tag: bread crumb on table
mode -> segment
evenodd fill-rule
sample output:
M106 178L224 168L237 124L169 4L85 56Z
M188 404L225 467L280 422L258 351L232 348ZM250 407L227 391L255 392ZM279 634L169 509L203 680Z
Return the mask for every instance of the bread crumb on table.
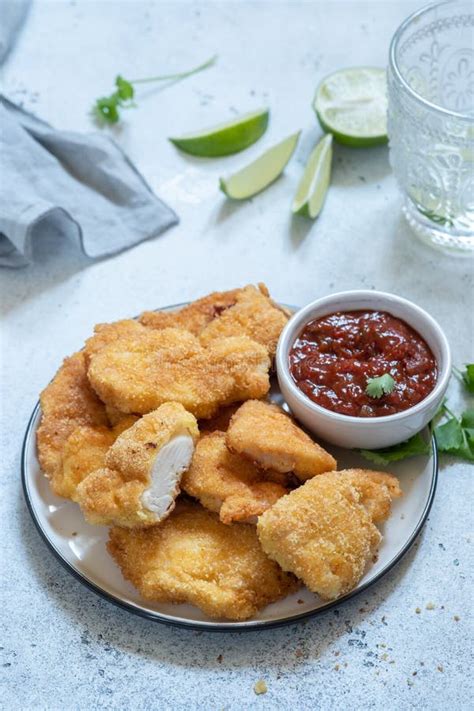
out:
M255 694L259 695L261 694L265 694L268 690L266 683L263 679L259 679L255 684L253 688L255 693Z
M434 603L432 602L428 602L426 605L426 610L434 610L436 607Z
M421 608L417 607L415 610L416 615L417 614L420 614L421 612Z

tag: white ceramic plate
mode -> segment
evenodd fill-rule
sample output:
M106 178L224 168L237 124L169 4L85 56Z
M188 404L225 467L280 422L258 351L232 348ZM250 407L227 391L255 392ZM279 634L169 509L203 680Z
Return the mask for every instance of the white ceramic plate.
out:
M89 588L116 605L154 621L193 628L221 631L252 630L292 623L302 618L315 615L343 602L369 587L391 570L409 549L419 533L428 515L435 493L438 470L435 441L432 442L432 454L407 460L390 467L390 471L399 477L404 496L394 502L392 515L382 528L383 538L376 563L370 566L356 588L347 595L334 602L324 602L304 588L282 600L266 607L252 620L241 622L218 621L210 619L196 607L186 604L151 603L142 599L132 585L124 580L119 569L106 551L107 528L86 524L77 505L54 495L40 469L36 452L36 432L41 414L39 403L32 414L25 436L22 457L22 476L25 498L32 517L44 541L68 571ZM370 468L371 464L353 451L340 449L327 445L336 458L340 469L352 467ZM276 382L272 389L272 397L282 405Z

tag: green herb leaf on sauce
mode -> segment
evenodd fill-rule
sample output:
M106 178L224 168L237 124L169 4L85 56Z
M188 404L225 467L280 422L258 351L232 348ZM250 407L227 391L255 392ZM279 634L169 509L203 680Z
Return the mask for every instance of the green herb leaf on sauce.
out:
M378 465L386 465L392 462L399 461L411 457L419 455L425 455L429 454L431 450L431 446L430 442L426 442L420 433L418 433L406 441L394 446L382 449L374 450L359 450L363 457Z
M366 394L369 396L377 399L381 397L385 394L390 394L395 387L395 381L390 374L386 373L384 375L377 377L368 379L366 389Z

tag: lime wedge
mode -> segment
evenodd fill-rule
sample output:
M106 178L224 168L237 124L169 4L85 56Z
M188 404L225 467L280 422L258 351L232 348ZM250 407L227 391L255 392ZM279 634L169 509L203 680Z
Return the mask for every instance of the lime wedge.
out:
M336 141L343 144L358 147L370 146L387 142L387 117L386 74L384 69L364 67L339 70L325 78L318 87L313 103L314 110L323 129L333 134Z
M236 200L247 199L262 191L278 178L283 171L291 157L297 145L300 132L296 132L270 148L258 158L238 172L227 178L220 178L220 189L229 197Z
M332 135L328 134L319 142L313 150L309 158L304 172L300 182L293 202L292 209L293 213L302 215L315 219L319 214L322 208L329 185L331 172L332 150Z
M228 155L239 152L257 141L267 129L269 118L269 109L261 109L260 110L240 116L230 121L213 126L195 133L186 134L180 137L172 137L168 139L183 151L193 155L207 157L215 157Z

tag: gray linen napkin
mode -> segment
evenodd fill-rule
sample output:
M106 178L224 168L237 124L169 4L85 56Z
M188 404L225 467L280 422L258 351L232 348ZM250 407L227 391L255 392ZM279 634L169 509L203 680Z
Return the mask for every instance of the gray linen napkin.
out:
M22 25L28 13L31 4L31 0L0 0L0 64L4 60L16 40L16 36Z
M56 130L46 123L30 114L0 95L0 266L17 267L25 266L32 261L32 242L49 230L58 232L66 238L78 238L84 253L91 258L103 257L121 251L158 234L178 222L178 217L171 209L155 196L141 175L115 142L104 134L96 133L85 134Z

